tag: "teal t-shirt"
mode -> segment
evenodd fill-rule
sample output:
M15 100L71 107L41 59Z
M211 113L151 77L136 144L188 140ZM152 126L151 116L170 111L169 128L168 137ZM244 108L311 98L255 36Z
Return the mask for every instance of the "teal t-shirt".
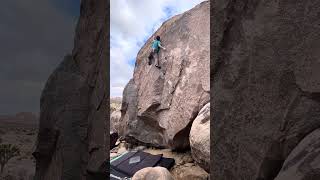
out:
M154 40L152 46L152 48L158 50L159 48L160 41L156 40Z

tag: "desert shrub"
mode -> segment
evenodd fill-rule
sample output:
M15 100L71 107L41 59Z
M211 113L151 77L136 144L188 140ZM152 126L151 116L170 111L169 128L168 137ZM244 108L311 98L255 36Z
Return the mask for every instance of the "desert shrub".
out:
M15 146L11 144L1 144L0 147L0 157L1 173L2 173L4 168L8 161L12 158L20 155L20 150Z

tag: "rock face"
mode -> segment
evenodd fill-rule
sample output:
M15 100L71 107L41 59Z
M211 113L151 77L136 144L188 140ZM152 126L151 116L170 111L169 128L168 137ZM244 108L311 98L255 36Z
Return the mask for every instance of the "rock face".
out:
M215 1L212 5L212 19L211 24L214 28L211 51L213 55L211 73L212 102L216 108L212 109L211 114L214 118L211 137L213 149L212 155L211 175L212 179L225 180L234 179L259 180L270 180L275 178L292 150L298 145L301 140L314 130L320 127L320 70L319 56L320 48L319 21L318 14L320 6L320 1L252 1L228 0L226 1ZM301 158L308 158L308 154L301 154ZM309 171L311 167L306 166L304 170Z
M125 89L123 95L121 124L123 131L121 133L133 141L137 141L155 146L168 147L175 149L182 149L189 146L189 142L188 137L192 122L200 110L209 100L209 92L210 88L209 77L210 70L209 65L209 2L207 1L180 15L175 16L164 23L155 34L160 36L163 44L167 50L161 50L159 56L161 69L156 68L154 64L148 65L148 57L153 37L151 37L138 53L133 77Z
M66 56L64 60L49 78L42 93L41 100L40 126L38 137L38 141L34 155L36 159L36 179L41 180L80 179L78 180L105 179L106 175L106 171L101 169L103 161L108 159L106 151L109 146L109 127L107 110L109 109L108 94L106 90L108 83L106 73L109 67L107 61L109 50L108 44L109 28L107 21L108 5L108 1L82 0L81 5L80 18L77 26L73 51L71 56Z
M283 166L280 172L275 180L305 180L320 179L320 129L317 129L302 140L294 149L289 155L285 161Z
M195 161L204 169L208 172L210 171L210 103L209 103L203 107L194 121L191 128L190 135L190 144L192 156Z
M132 180L173 180L173 178L170 173L166 168L160 167L150 167L142 169L137 172L136 172L132 178Z
M115 112L114 110L110 116L110 131L115 132L119 132L119 125L120 121L119 123L121 116L121 112L116 110Z

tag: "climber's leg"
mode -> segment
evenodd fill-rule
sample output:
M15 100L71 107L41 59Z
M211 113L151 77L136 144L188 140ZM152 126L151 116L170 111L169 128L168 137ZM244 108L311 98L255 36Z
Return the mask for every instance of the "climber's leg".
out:
M160 60L159 55L159 51L155 53L156 55L156 56L155 60L156 58L155 62L155 66L159 68L161 68L159 65L159 58Z
M152 63L152 62L154 51L152 48L148 57L148 61L149 59L148 64L151 65Z
M158 56L156 54L155 59L155 66L158 66Z

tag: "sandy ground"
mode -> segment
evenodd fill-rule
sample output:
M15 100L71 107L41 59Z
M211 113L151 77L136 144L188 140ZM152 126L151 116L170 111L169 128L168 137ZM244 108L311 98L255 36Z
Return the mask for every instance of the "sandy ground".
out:
M35 147L36 136L37 134L35 125L26 125L17 123L13 124L3 124L3 122L0 126L0 137L2 140L2 144L12 144L16 146L20 149L20 156L12 158L5 166L4 171L1 175L1 179L6 180L32 180L35 170L35 160L32 155Z
M205 172L202 168L195 164L194 160L192 158L191 153L190 151L182 152L175 152L170 149L164 149L148 148L141 146L134 148L134 151L138 149L151 154L155 155L159 154L163 154L163 157L176 159L175 160L175 165L169 170L175 180L186 180L184 179L193 180L205 180L209 178L209 174ZM131 150L126 148L125 143L126 142L121 142L121 144L118 140L117 144L120 144L115 148L110 151L110 156L111 158L123 153L126 151Z

